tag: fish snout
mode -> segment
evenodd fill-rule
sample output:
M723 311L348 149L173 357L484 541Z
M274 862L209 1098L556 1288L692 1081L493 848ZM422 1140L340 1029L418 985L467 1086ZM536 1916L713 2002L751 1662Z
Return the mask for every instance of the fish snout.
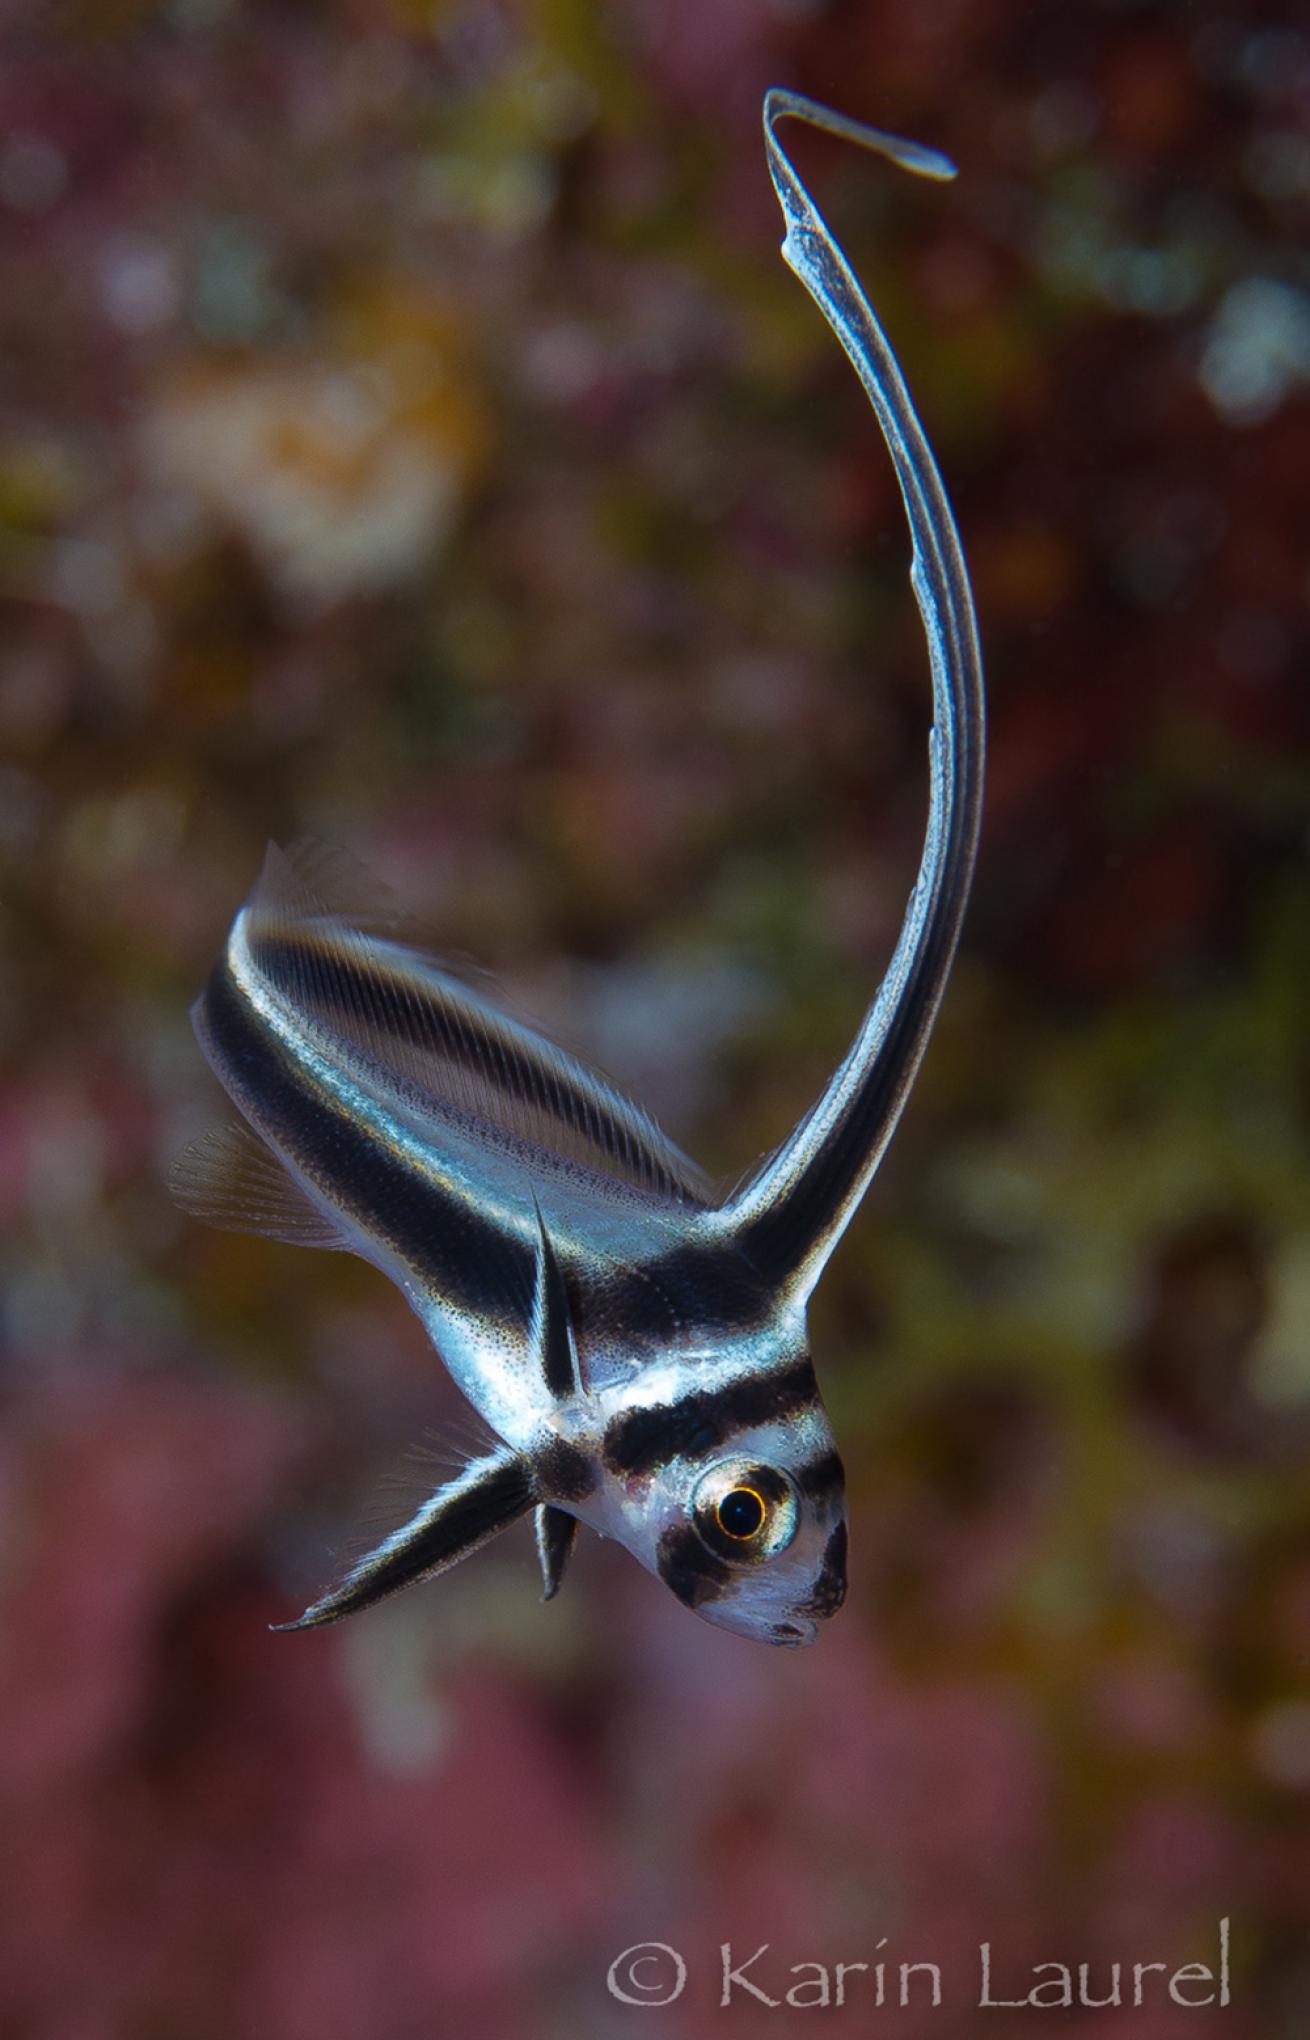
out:
M847 1590L847 1528L843 1519L833 1530L827 1541L821 1565L808 1596L795 1612L798 1617L812 1617L824 1620L836 1613L844 1602Z
M794 1649L806 1647L817 1641L818 1625L813 1619L804 1618L797 1620L790 1620L777 1623L768 1634L768 1641L777 1647Z

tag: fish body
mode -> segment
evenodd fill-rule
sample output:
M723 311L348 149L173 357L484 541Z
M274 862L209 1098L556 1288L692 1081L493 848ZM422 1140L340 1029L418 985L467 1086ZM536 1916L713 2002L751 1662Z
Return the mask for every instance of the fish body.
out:
M715 1624L778 1644L808 1643L845 1595L846 1537L842 1469L809 1356L805 1307L886 1146L917 1070L954 951L972 869L981 791L982 685L967 577L944 491L887 341L777 138L776 123L789 114L849 136L927 174L949 174L941 159L777 91L765 100L765 148L788 228L784 251L858 367L898 472L916 550L912 580L928 633L935 701L929 825L922 867L890 969L849 1054L812 1110L742 1189L723 1200L650 1118L594 1072L417 947L353 865L309 845L271 853L192 1014L200 1044L242 1121L188 1150L173 1174L178 1201L210 1222L363 1256L400 1287L494 1441L291 1626L318 1626L441 1571L532 1510L547 1597L557 1591L579 1524L618 1539L686 1604Z

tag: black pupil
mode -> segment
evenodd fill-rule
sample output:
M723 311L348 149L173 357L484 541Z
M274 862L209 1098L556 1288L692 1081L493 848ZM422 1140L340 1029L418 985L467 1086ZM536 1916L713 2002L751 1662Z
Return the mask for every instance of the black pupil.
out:
M764 1507L760 1496L751 1489L739 1488L729 1492L718 1505L719 1523L728 1535L739 1538L747 1538L756 1534L764 1521Z

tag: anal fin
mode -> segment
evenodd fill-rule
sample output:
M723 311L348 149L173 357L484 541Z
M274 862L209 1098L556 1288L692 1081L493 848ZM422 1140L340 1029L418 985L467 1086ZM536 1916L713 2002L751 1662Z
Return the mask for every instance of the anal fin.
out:
M294 1244L324 1249L349 1249L353 1243L335 1223L316 1208L268 1148L243 1124L237 1122L199 1137L180 1154L169 1171L169 1189L175 1201L187 1212L220 1229L255 1234Z
M535 1516L536 1545L543 1578L543 1601L551 1601L558 1591L575 1544L579 1521L567 1512L549 1504L538 1505Z

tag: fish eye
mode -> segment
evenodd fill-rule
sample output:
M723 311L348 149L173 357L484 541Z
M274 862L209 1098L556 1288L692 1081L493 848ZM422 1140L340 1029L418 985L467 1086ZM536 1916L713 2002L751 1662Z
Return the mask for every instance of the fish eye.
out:
M730 1459L711 1467L700 1477L693 1495L693 1522L703 1542L718 1555L737 1562L757 1563L775 1557L793 1541L799 1522L799 1500L789 1476L779 1469L740 1459Z
M729 1536L739 1540L750 1539L758 1533L766 1519L766 1505L755 1488L742 1486L731 1489L716 1505L716 1517L719 1527Z

